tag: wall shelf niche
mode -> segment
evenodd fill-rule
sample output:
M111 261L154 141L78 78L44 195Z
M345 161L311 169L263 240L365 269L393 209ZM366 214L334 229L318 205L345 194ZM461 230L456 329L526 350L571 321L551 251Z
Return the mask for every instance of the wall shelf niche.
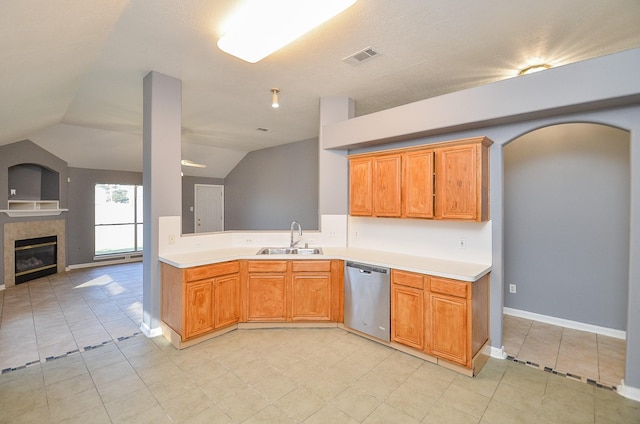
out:
M63 212L68 211L68 209L59 209L59 201L55 200L8 200L8 209L0 211L5 213L11 217L47 216L52 216L59 215Z

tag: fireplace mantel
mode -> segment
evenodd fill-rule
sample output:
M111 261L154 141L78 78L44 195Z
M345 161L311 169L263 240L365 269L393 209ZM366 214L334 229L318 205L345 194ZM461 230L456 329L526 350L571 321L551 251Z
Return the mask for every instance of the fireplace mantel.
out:
M59 215L63 212L68 211L68 209L59 209L59 201L55 200L8 200L8 209L0 211L5 213L11 217L49 216L54 216Z

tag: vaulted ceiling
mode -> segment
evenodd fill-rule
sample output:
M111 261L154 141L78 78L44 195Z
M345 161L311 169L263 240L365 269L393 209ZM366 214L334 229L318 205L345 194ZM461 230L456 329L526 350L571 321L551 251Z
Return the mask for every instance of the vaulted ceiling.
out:
M150 71L157 71L183 80L183 157L208 164L207 169L188 169L189 174L223 178L248 151L318 137L319 99L324 96L344 96L354 98L357 116L514 76L536 59L555 67L640 46L640 1L636 0L456 0L360 0L345 12L255 64L246 63L219 50L216 45L223 22L240 0L26 0L22 1L0 0L0 145L29 139L65 160L72 167L142 171L142 78ZM355 66L342 59L370 45L381 54ZM270 108L271 87L280 88L281 108ZM276 26L296 17L283 16Z

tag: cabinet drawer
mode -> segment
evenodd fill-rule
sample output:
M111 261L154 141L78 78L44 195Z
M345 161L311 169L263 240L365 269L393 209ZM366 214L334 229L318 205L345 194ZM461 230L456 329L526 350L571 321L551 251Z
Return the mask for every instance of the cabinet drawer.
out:
M261 260L259 261L248 261L248 272L286 272L287 268L287 261L277 261Z
M239 272L239 265L238 261L231 261L222 263L185 269L184 280L187 281L195 281Z
M411 272L399 271L394 269L391 273L392 284L396 284L415 288L420 289L424 289L424 276L420 274L412 273Z
M309 271L314 272L330 272L331 268L331 263L327 260L294 260L292 263L292 272L305 272Z
M439 293L457 297L466 298L468 293L469 283L464 282L455 280L446 279L431 277L431 292Z

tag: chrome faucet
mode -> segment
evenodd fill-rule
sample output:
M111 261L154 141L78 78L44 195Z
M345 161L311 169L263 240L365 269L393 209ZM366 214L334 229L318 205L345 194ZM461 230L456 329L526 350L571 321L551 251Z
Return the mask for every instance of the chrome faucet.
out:
M294 229L296 225L297 225L299 232L299 237L303 236L302 235L302 229L300 225L297 221L293 221L291 224L291 229L290 244L290 248L294 248L296 244L300 241L299 239L294 242Z

